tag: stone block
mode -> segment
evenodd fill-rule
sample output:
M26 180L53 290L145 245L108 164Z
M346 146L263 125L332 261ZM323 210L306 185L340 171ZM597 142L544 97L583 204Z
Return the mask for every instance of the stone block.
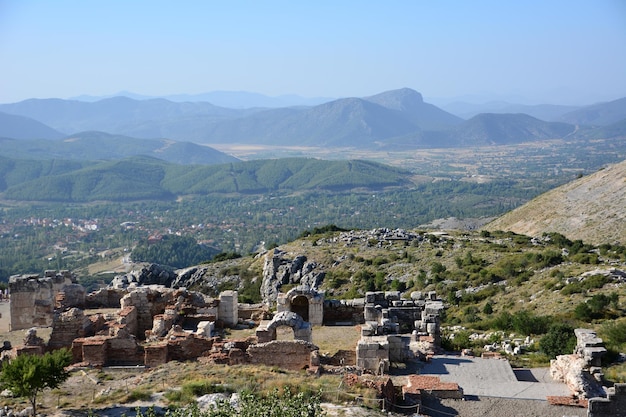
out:
M197 329L196 334L200 336L207 337L211 337L214 331L215 326L215 322L209 321L200 321L197 326Z

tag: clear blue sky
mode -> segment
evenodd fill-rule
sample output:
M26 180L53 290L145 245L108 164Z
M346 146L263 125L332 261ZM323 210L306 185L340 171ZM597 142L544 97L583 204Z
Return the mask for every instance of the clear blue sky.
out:
M536 102L585 103L626 97L626 0L554 0L484 1L478 0L316 1L169 1L145 0L68 1L0 0L0 102L7 103L34 97L71 97L83 94L108 95L124 90L146 95L191 94L220 90L249 91L273 96L285 94L332 97L363 96L401 87L409 87L421 92L426 98L443 98L476 95L522 96Z

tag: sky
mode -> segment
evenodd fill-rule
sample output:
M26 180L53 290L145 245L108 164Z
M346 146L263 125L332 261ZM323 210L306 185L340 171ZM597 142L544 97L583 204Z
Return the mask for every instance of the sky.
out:
M84 95L109 95L123 91L152 96L204 93L214 91L248 91L273 96L292 94L308 97L361 97L403 87L413 88L432 100L483 102L495 99L529 103L586 104L626 97L626 0L553 0L485 1L481 0L301 1L240 1L78 0L0 0L0 104L32 98L66 98Z

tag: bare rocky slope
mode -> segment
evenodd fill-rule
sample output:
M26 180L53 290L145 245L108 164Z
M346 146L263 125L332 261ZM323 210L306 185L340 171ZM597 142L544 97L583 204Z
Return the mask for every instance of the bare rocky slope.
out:
M546 232L557 232L572 240L580 239L587 243L598 244L619 242L623 244L626 240L626 161L601 169L593 174L578 179L541 195L522 206L487 224L483 229L492 231L497 230L510 231L531 236L538 236Z

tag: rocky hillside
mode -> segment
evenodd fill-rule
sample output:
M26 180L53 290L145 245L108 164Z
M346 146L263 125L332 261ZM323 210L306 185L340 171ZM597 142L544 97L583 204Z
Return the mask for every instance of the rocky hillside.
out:
M573 240L581 239L586 242L597 244L619 242L626 243L626 212L624 205L626 198L626 161L610 166L595 173L578 179L541 195L522 206L508 213L485 226L485 230L503 230L533 236L539 236L546 232L558 232Z

